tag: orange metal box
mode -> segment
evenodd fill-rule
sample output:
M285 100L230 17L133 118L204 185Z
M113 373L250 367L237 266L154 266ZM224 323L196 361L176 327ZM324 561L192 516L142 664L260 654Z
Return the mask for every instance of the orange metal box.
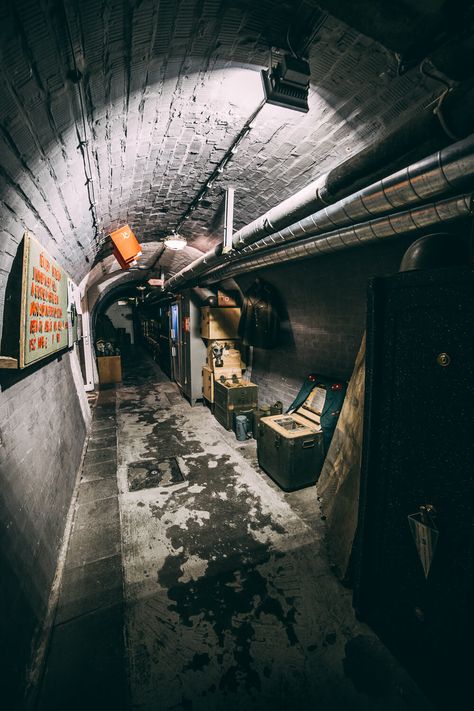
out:
M134 234L129 226L127 225L111 233L110 236L114 244L116 249L120 254L123 261L129 263L141 255L141 250L140 245Z

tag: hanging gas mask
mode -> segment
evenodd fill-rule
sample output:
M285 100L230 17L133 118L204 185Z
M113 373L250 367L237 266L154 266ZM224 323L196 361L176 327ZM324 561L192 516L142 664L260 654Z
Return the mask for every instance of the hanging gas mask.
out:
M213 359L214 359L215 363L214 362L215 367L223 367L223 354L225 346L217 342L214 342L211 347Z

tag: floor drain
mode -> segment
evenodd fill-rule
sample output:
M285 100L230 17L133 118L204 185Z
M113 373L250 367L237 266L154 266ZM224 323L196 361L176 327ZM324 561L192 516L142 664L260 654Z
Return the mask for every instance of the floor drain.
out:
M171 457L160 461L148 460L144 460L129 464L128 473L129 491L134 491L158 487L170 486L185 480L176 457Z

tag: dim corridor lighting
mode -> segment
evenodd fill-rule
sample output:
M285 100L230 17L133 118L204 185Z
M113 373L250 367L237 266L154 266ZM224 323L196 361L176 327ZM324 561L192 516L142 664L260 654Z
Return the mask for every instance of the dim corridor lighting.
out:
M187 244L187 240L183 237L174 233L165 238L164 243L165 247L177 251L181 250L185 248Z

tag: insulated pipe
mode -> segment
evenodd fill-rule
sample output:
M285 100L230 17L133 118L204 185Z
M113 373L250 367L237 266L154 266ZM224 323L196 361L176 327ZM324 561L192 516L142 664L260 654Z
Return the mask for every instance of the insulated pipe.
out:
M373 217L434 198L439 197L448 192L462 189L474 175L474 133L470 136L434 154L331 205L298 222L243 248L240 253L248 256L261 249L322 233L357 222L363 222ZM205 264L204 269L196 269L197 260L169 280L168 285L172 290L185 276L186 280L195 278L198 274L211 269L226 261L233 261L239 256L234 253L218 255L212 260L200 258Z
M466 139L450 146L435 154L347 197L332 205L270 236L266 237L243 249L241 254L251 254L258 250L281 243L285 243L363 221L368 219L438 197L444 194L465 188L467 183L472 181L474 174L474 133Z
M474 121L474 80L471 79L452 90L445 92L430 111L424 111L412 117L389 135L337 166L329 173L326 188L327 192L321 195L326 202L333 202L335 198L341 197L368 183L367 176L371 175L376 179L375 170L380 174L380 166L392 165L401 158L405 163L412 162L455 141L462 139L472 132Z
M381 140L363 150L281 203L234 234L233 241L234 249L239 250L263 237L287 226L325 205L330 204L351 192L362 183L368 184L375 173L381 174L380 166L393 166L395 160L398 166L403 158L415 160L428 152L441 148L450 142L468 135L472 130L474 114L474 82L472 80L442 96L434 109L421 113ZM166 289L174 291L218 263L223 244L219 244L170 278L165 285Z
M217 296L210 290L205 288L199 287L193 287L192 292L200 303L203 305L212 306L217 306Z
M317 256L317 255L372 243L390 237L407 234L435 226L440 226L457 219L473 216L473 194L469 193L372 220L336 230L329 231L293 244L280 245L265 251L258 256L248 258L240 257L237 262L221 266L208 275L207 282L212 283L236 274L270 266L279 263Z

